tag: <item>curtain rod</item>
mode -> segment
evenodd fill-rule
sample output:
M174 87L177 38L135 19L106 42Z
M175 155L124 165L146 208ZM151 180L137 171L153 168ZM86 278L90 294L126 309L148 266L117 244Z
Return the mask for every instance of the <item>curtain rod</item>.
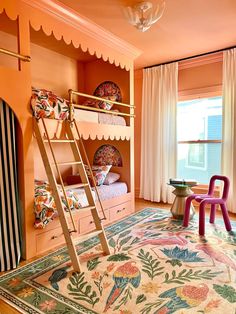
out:
M196 55L175 60L162 63L149 66L143 68L146 69L154 67L168 64L176 62L180 62L182 61L191 59L207 55L216 53L223 52L223 51L231 49L236 48L236 46L232 46L230 47L224 48L217 50L204 53L203 53Z

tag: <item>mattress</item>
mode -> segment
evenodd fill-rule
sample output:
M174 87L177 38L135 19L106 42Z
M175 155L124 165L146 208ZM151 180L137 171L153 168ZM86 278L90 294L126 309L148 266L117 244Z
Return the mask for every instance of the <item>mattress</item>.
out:
M77 121L83 121L96 123L103 124L117 125L126 126L126 119L125 121L124 117L118 116L113 114L101 113L90 111L78 109L75 109L75 111L74 116Z
M126 194L128 191L127 184L123 182L115 182L115 183L108 185L102 185L97 187L101 200L105 200L113 198Z
M34 204L35 222L34 224L35 228L40 229L44 228L51 221L58 216L54 199L52 195L51 189L47 181L41 181L35 180L35 197ZM102 201L120 196L127 193L128 189L126 183L122 182L116 182L110 185L102 185L97 187L99 195ZM76 189L66 190L67 197L72 211L88 206L87 198L85 192L83 188ZM65 210L67 210L65 200L61 190L61 197L63 205ZM95 200L97 199L96 194L93 187L92 192Z
M97 188L100 198L102 201L120 196L126 194L128 190L127 185L126 183L122 182L115 182L115 183L108 185L103 185L97 186ZM80 194L84 193L84 189L82 188L78 188L80 189L74 189L70 190L72 191L76 194L80 195ZM92 188L92 190L95 194L95 200L97 200L97 196L94 190L96 189Z

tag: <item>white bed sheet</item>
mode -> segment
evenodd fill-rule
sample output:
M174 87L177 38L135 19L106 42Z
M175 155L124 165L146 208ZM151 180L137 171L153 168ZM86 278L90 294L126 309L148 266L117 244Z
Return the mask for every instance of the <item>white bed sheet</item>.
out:
M100 198L102 201L120 196L126 194L128 191L127 184L123 182L116 182L110 185L105 185L97 186L98 191ZM74 192L79 194L79 195L80 203L81 201L83 207L87 205L85 192L83 188L79 188L77 189L73 189ZM95 199L96 201L97 197L95 191L94 193L94 188L92 188L93 196ZM83 199L83 203L82 201Z
M96 123L105 124L117 125L126 126L126 121L123 117L111 114L101 113L86 110L76 109L75 110L75 119L78 121L83 121Z

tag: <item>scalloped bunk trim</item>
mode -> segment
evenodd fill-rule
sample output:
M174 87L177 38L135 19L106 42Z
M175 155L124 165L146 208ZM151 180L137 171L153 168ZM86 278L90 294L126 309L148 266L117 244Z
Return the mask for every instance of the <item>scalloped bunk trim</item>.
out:
M96 135L96 136L89 134L81 134L81 137L85 140L91 139L92 140L122 140L122 141L126 140L130 140L130 136L123 136L119 135L121 136L113 135L104 135L100 136Z
M130 140L131 138L132 131L131 127L127 126L114 125L102 124L95 123L82 121L78 122L77 120L77 124L79 128L82 138L86 140L89 139L94 140L98 139L99 140L126 140ZM50 139L57 139L64 138L64 134L62 125L64 120L45 119ZM77 135L75 132L75 138Z
M58 40L63 38L66 44L74 43L73 44L75 48L81 47L82 51L87 52L91 55L95 55L99 58L126 69L127 71L133 69L133 60L139 56L142 52L142 51L111 33L90 20L84 17L75 11L54 0L12 0L16 3L9 5L8 0L3 0L0 4L0 13L4 10L10 19L15 20L21 13L28 17L32 28L37 31L41 28L45 34L49 36L53 33L54 37ZM61 27L61 21L69 26L67 27ZM78 37L78 30L82 34ZM52 16L56 20L52 21ZM46 14L48 18L44 18Z

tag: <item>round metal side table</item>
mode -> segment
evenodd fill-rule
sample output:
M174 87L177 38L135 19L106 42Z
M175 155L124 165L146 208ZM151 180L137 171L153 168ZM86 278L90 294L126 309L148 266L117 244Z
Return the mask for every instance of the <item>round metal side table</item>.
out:
M175 189L172 193L176 195L176 196L171 208L171 211L173 218L181 220L184 216L185 206L186 199L189 195L193 194L191 187L194 185L180 184L168 184L174 187ZM191 203L190 212L190 219L192 219L195 213L195 210L193 205Z

